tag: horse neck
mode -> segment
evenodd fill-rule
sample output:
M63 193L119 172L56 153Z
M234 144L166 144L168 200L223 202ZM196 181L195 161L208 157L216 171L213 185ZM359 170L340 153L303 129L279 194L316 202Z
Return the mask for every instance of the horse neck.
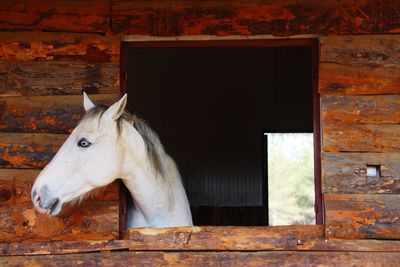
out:
M125 140L124 145L125 152L123 166L123 181L131 194L133 202L133 206L132 216L137 220L132 223L128 222L131 227L161 227L191 225L191 219L190 210L185 192L175 165L171 158L167 154L163 160L169 177L165 177L156 171L148 158L144 142L140 135L131 126L126 128L122 132L121 140Z

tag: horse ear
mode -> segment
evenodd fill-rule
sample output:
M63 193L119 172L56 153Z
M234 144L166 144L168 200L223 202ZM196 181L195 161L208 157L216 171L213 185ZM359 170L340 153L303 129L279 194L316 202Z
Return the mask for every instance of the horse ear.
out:
M121 99L109 107L104 114L104 116L105 116L112 119L112 120L116 120L123 114L125 107L127 103L127 94L125 94Z
M95 107L95 104L91 101L86 93L87 92L83 92L83 105L86 112L88 111L94 107Z

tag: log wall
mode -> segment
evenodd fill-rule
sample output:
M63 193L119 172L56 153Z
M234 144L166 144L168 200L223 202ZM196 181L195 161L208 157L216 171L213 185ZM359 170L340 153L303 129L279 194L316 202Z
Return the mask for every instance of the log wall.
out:
M322 252L236 252L168 253L147 252L112 254L101 254L105 264L123 258L128 265L132 261L165 265L179 263L209 265L213 262L228 266L234 261L257 265L264 263L274 265L306 263L351 265L354 261L365 266L396 266L399 260L396 254L387 254L394 246L399 252L397 241L383 241L389 239L400 239L399 201L400 183L400 112L400 2L388 0L342 1L278 1L262 0L240 1L206 1L162 0L142 1L104 0L78 1L26 0L10 1L0 2L0 242L20 241L73 240L105 240L118 238L118 196L115 184L82 204L80 208L60 218L50 218L35 213L30 203L29 194L32 183L40 169L44 167L82 115L81 94L84 90L100 102L111 102L119 96L119 78L120 42L124 34L134 34L142 38L205 35L209 38L230 35L243 36L272 35L282 37L309 34L320 36L319 92L321 96L322 144L322 190L324 195L325 221L326 226L317 241L307 243L307 248L313 250L336 250L336 253ZM189 251L210 239L220 238L227 234L239 236L243 241L207 243L209 248L233 249L231 245L266 239L262 234L254 241L251 236L259 233L249 229L206 230L195 236L192 232L165 233L170 240L195 240ZM185 249L185 245L154 244L153 235L131 232L129 244L119 244L117 249L132 248L134 242L143 242L142 247L154 246L161 250ZM1 258L0 265L19 265L25 261L42 265L52 262L63 265L64 257L33 256L29 257ZM98 254L70 255L70 262L98 263ZM292 250L294 240L277 236L277 240L287 240L285 244L274 243L269 249L280 247L284 250ZM379 176L367 177L367 165L378 166ZM73 252L68 244L86 247L81 243L56 243L65 251ZM109 249L112 243L104 245L103 241L93 241L92 245ZM3 252L18 247L18 243L1 248ZM361 247L376 254L358 254ZM381 241L363 239L385 239ZM349 239L339 241L333 238Z

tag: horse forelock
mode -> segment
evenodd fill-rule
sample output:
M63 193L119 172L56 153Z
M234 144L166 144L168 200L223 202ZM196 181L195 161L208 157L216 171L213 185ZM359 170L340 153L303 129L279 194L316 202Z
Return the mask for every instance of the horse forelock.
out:
M153 169L157 172L158 176L164 177L168 177L167 168L166 158L167 156L158 136L148 125L145 121L141 119L137 116L126 111L116 120L116 124L118 136L119 138L122 132L123 122L126 121L136 129L141 136L144 142L149 162ZM96 119L96 118L100 121L103 115L109 106L100 104L87 111L82 121L87 120Z

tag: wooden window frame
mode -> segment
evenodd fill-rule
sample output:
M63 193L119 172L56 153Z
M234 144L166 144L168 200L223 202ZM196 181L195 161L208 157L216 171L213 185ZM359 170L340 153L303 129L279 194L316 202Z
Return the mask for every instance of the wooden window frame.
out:
M180 47L233 47L237 46L248 47L289 47L304 46L311 47L312 51L312 73L313 107L313 123L314 145L314 178L316 225L323 225L323 212L321 180L321 148L320 95L318 91L318 69L320 57L320 44L319 39L315 37L287 38L272 38L268 37L252 38L243 38L205 37L199 36L176 38L161 37L159 38L155 37L141 38L135 36L132 38L128 36L121 42L120 51L120 93L125 94L127 87L127 53L129 48L157 48ZM128 192L121 182L120 191L120 236L126 235L126 205Z

